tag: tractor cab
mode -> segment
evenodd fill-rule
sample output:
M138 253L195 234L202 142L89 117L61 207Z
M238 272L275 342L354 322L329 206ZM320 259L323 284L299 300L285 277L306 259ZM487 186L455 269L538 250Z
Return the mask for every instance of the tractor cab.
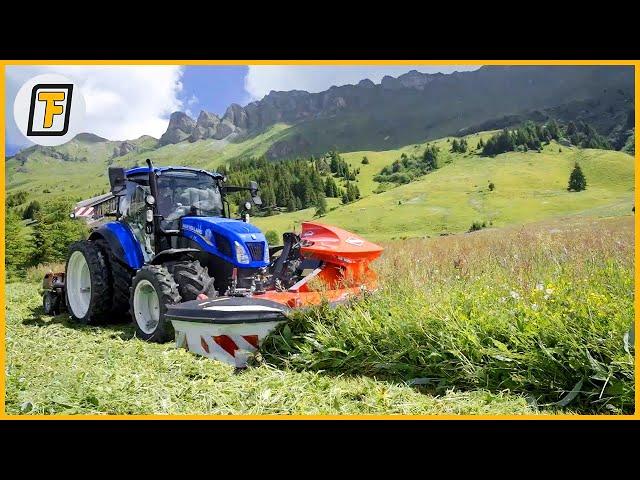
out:
M224 224L228 227L239 221L248 222L248 212L253 204L247 201L244 206L241 219L231 219L230 206L224 195L232 192L249 191L254 204L261 205L257 184L252 181L249 187L226 186L224 182L226 177L218 173L186 167L156 167L148 160L148 167L138 167L128 170L116 167L109 168L109 175L112 193L118 200L115 215L118 221L127 224L141 247L145 263L151 260L153 256L167 250L192 247L208 249L208 245L194 245L194 218L201 217L213 226ZM214 254L225 253L226 249L209 252ZM248 231L257 229L246 226L240 228ZM212 235L214 227L206 230ZM196 225L202 225L203 221L197 221ZM269 261L261 256L260 261Z

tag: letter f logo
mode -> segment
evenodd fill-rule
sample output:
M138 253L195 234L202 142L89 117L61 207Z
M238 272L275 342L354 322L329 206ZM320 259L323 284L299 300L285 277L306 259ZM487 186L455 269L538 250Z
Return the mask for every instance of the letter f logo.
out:
M56 115L60 115L65 111L62 105L55 103L57 102L64 101L66 95L64 91L52 91L44 92L42 91L38 93L38 100L46 103L45 107L44 116L43 128L51 128L53 124L53 117Z
M64 136L68 130L71 111L71 105L73 88L73 84L38 84L33 87L32 91L27 136Z

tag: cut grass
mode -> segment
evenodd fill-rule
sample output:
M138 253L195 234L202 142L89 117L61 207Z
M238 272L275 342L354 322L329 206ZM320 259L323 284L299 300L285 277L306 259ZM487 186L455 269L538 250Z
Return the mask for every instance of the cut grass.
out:
M63 316L51 317L42 316L37 286L33 284L8 284L7 289L7 330L6 409L8 414L289 414L516 414L536 413L522 397L501 393L494 394L484 391L448 392L441 396L425 395L402 382L379 381L365 376L333 376L311 371L301 372L264 365L236 374L231 366L193 355L170 344L151 344L132 338L133 330L130 326L84 327L73 324Z

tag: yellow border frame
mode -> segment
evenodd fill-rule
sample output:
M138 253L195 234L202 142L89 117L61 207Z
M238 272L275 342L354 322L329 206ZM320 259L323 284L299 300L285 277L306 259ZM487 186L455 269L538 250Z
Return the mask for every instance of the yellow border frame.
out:
M635 374L636 384L635 399L636 411L630 415L452 415L214 415L81 415L7 415L5 409L5 363L6 357L5 346L5 318L0 323L0 362L2 369L0 376L0 420L36 420L41 419L54 420L63 419L70 420L99 419L103 420L118 419L144 419L191 420L195 419L218 420L237 420L274 419L285 420L308 419L338 419L342 420L357 419L371 419L386 420L405 419L455 420L470 419L479 420L550 419L575 420L586 419L607 420L640 419L640 393L637 387L638 374L640 370L638 364L638 348L639 342L637 338L640 322L637 314L639 289L637 267L639 256L637 240L634 245L634 256L636 268L634 277L635 338ZM6 66L59 65L332 65L336 66L345 65L625 65L634 66L635 78L635 99L636 105L640 90L640 60L427 60L226 60L220 61L210 60L12 60L0 60L2 71L0 78L0 131L4 132L5 126L6 105L5 90ZM5 244L3 240L0 244L0 276L3 280L3 287L0 292L0 308L5 312L4 264ZM2 194L0 217L0 227L4 235L5 209L5 167L0 173L0 190ZM635 240L640 236L640 226L636 216L634 227ZM635 174L635 203L638 203L639 196L638 189L639 179ZM635 136L636 164L640 142L637 135ZM3 159L5 154L5 138L2 139L0 150ZM640 118L637 107L635 113L635 123L637 128Z

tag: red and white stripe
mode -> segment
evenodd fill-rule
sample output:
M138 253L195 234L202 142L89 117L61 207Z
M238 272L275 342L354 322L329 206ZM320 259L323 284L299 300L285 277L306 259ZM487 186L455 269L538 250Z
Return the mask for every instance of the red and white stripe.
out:
M74 215L77 217L89 217L93 216L94 211L94 207L90 206L86 206L88 207L79 207L74 210Z

